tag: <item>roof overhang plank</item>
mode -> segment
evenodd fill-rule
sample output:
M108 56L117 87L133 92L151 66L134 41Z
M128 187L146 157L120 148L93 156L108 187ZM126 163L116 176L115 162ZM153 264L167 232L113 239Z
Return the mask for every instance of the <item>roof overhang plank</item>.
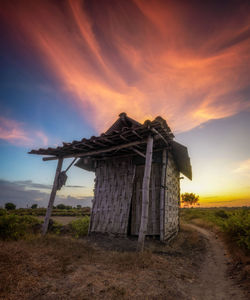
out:
M131 142L129 143L118 145L103 149L90 151L86 152L71 154L63 156L58 157L60 156L44 157L43 159L44 161L55 160L61 158L69 158L76 157L74 158L96 155L113 151L117 151L135 146L135 145L144 144L147 142L147 139L143 139L143 140Z
M173 155L179 170L181 173L191 180L192 180L192 170L190 160L188 153L187 147L186 147L181 144L174 141L171 141Z
M89 157L85 157L87 158L79 158L75 164L73 165L79 167L79 168L89 171L93 171L94 173L95 169L95 164L94 160L93 160Z

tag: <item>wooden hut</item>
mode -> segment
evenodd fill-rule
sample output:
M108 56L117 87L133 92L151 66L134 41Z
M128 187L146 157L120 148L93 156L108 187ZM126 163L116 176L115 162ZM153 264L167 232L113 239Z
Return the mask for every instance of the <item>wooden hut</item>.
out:
M44 227L45 232L55 196L56 191L65 181L65 171L61 173L62 159L67 158L75 158L69 167L78 159L75 165L86 170L96 172L94 195L89 233L106 233L121 236L138 235L140 247L143 247L145 235L154 236L159 236L162 241L167 240L177 234L179 227L180 182L180 172L192 180L192 173L187 148L173 140L174 136L164 119L159 116L152 121L146 121L142 124L128 117L125 113L121 113L117 121L104 133L97 137L93 136L89 139L84 139L70 143L63 143L62 147L34 150L30 154L50 155L43 160L58 159L58 165Z

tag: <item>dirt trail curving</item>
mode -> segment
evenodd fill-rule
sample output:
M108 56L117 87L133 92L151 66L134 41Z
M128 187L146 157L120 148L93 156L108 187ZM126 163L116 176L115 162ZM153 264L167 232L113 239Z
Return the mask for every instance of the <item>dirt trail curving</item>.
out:
M230 277L227 273L227 266L230 261L223 244L216 236L214 233L207 230L191 224L186 225L202 234L205 238L207 243L207 253L204 259L204 263L199 275L199 280L192 286L191 293L191 298L194 300L234 300L241 300L246 299L241 289L237 285Z

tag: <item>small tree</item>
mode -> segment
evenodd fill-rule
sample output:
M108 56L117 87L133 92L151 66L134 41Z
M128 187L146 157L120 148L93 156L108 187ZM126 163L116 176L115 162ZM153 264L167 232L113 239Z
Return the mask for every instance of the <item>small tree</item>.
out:
M80 205L75 206L78 208L76 209L81 209L83 207Z
M59 204L55 207L58 209L66 209L66 206L63 204Z
M16 205L12 203L8 202L10 203L5 203L5 209L8 210L15 210L16 209Z
M185 204L189 206L198 205L199 205L199 195L197 195L193 193L185 193L181 195L181 200L182 204Z
M33 204L31 207L31 209L35 209L39 206L37 204Z

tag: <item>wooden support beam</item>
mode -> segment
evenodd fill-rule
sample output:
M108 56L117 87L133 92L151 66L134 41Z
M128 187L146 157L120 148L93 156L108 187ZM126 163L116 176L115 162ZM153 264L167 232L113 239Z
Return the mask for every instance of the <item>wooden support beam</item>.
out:
M81 142L80 144L79 142L79 145L86 146L92 149L96 148L95 147L85 142Z
M117 150L117 151L122 149L129 148L136 145L140 144L144 144L148 142L147 141L145 138L144 140L131 142L126 144L119 145L113 146L109 148L99 150L95 150L87 152L75 154L66 155L61 158L83 157L87 156L96 155L103 153L109 152ZM53 160L59 159L59 157L44 157L43 159L44 161Z
M69 170L72 165L73 165L77 158L74 158L74 159L70 164L65 171L65 173Z
M124 140L124 141L128 141L130 140L126 138L121 134L120 133L120 138Z
M57 167L56 171L53 185L49 201L48 206L46 213L42 230L42 234L45 235L47 231L50 217L51 217L51 214L55 198L57 190L58 183L58 179L62 168L63 160L61 157L58 161Z
M164 234L165 216L165 193L166 175L167 156L167 150L165 147L162 152L162 168L161 181L160 200L160 240L163 241L164 239Z
M139 138L142 139L142 136L141 136L134 130L131 131Z
M151 131L160 137L166 144L166 145L170 145L169 144L167 141L155 128L151 128Z
M142 189L142 207L141 220L139 232L138 242L137 247L137 251L143 251L145 238L147 231L148 219L149 199L149 190L151 171L152 162L153 142L153 137L149 136L147 140L147 144L146 157L144 173Z
M139 155L145 158L146 158L146 155L140 151L132 147L130 148Z
M102 139L107 142L113 144L114 144L114 142L106 137L103 137L102 135Z
M97 140L93 140L93 143L97 144L95 145L103 146L107 146L107 145Z
M79 150L80 151L85 150L81 147L77 146L73 146L71 147L75 150Z

